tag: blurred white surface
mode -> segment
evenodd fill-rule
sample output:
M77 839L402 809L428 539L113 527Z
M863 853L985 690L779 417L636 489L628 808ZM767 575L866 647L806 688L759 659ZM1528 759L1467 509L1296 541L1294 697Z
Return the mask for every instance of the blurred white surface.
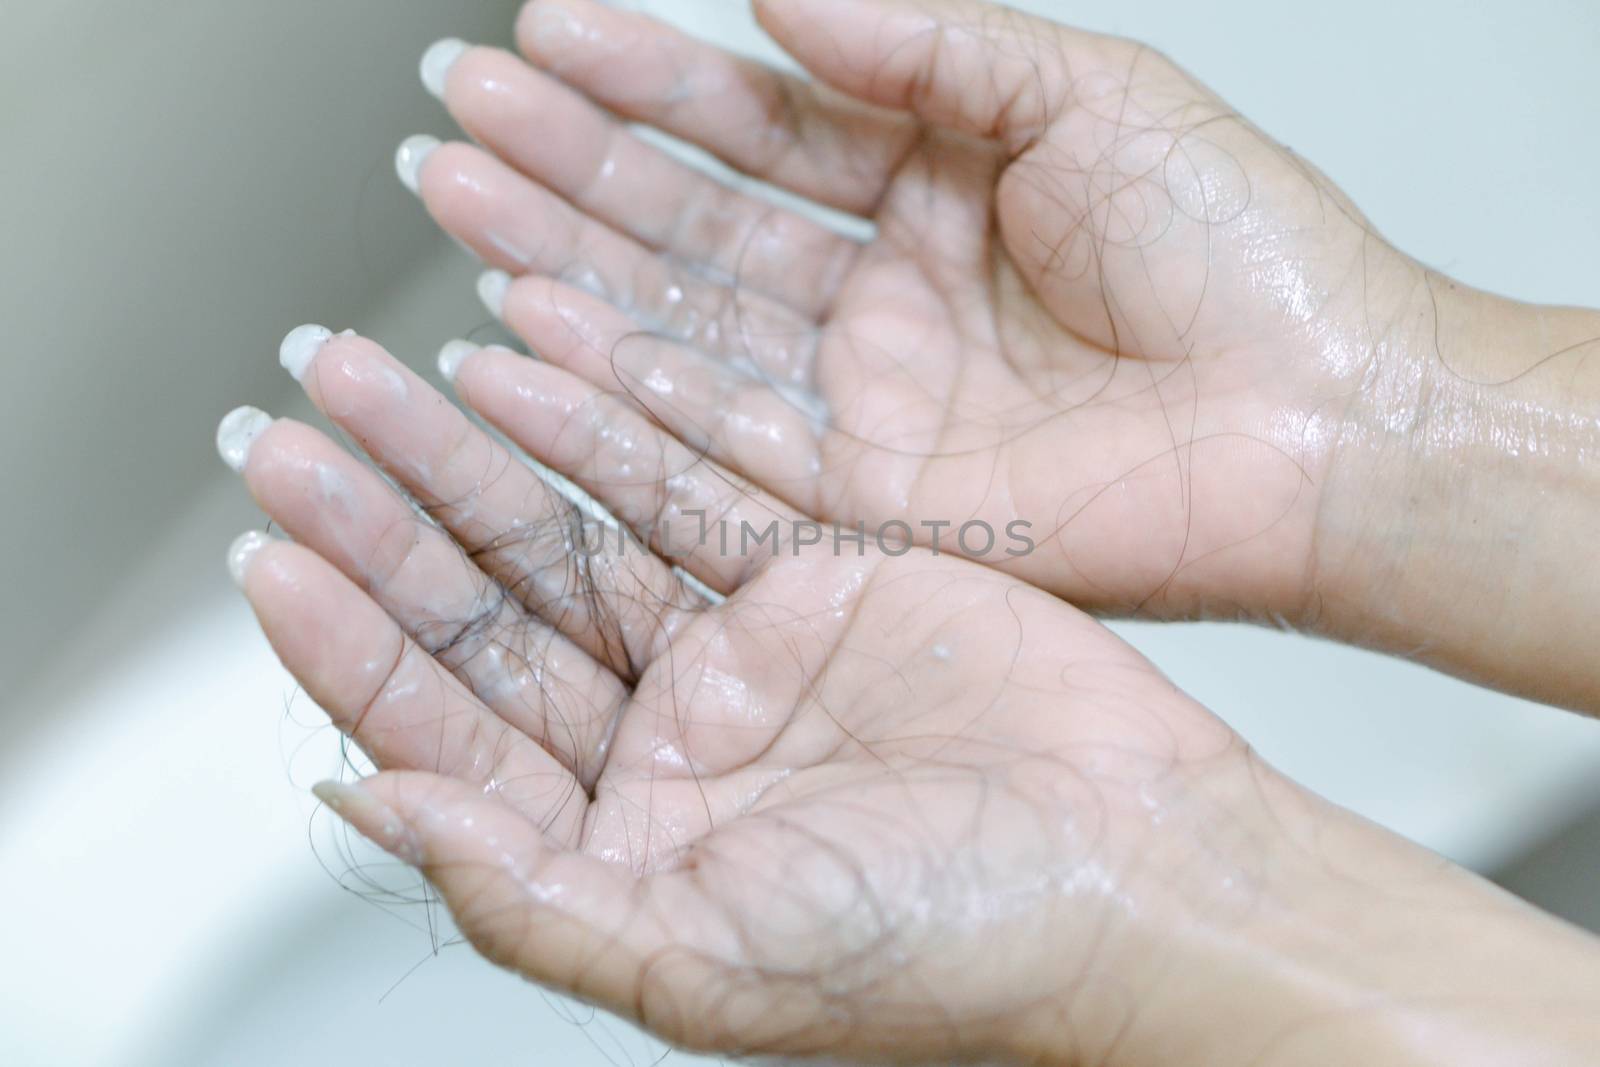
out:
M24 730L0 782L0 860L7 927L0 935L0 1060L8 1064L650 1063L649 1046L613 1022L576 1025L533 990L456 947L431 960L431 935L339 890L312 851L339 862L303 789L338 765L335 741L275 662L221 567L227 541L257 518L208 449L215 418L246 399L292 414L272 357L278 335L307 318L364 329L421 367L439 342L479 323L466 256L421 228L418 208L388 185L362 200L368 174L387 184L391 147L429 107L411 71L432 36L509 26L510 1L253 5L101 3L24 8L23 41L0 73L0 115L12 144L56 144L54 174L0 170L0 192L31 197L17 249L50 239L48 256L8 262L0 313L21 353L0 442L6 457L12 625L39 627L31 605L44 604L48 640L22 644L3 720ZM1266 0L1069 2L1028 4L1061 18L1152 40L1325 170L1401 245L1472 283L1528 299L1600 303L1594 102L1600 99L1600 10L1587 0L1284 5ZM1398 661L1238 627L1118 627L1285 770L1325 794L1463 862L1490 869L1600 797L1600 724L1479 691ZM210 50L243 34L271 49L304 44L294 86L267 78L275 99L258 100L247 63L228 77ZM302 148L289 164L243 179L173 133L178 128ZM757 48L741 5L724 0L641 3L731 43ZM24 92L48 75L55 40L71 40L81 60L66 94ZM219 80L138 96L139 87L175 80L173 55ZM100 304L85 300L84 278L106 287L148 259L151 273ZM384 269L354 269L362 226L381 235ZM135 188L154 205L117 198L80 210L97 177L112 189ZM47 455L84 477L46 478L24 461ZM69 171L109 150L119 150L122 170ZM160 227L181 224L202 235L163 244ZM86 274L73 259L99 251Z

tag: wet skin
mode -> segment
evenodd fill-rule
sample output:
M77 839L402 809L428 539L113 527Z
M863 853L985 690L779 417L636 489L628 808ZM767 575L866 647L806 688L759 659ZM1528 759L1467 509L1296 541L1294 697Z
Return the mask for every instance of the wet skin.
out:
M1591 311L1524 306L1467 289L1395 250L1327 179L1152 49L977 3L757 3L760 21L821 83L799 80L728 55L661 23L584 0L541 0L525 7L516 34L524 59L488 47L452 51L429 79L476 145L448 143L415 162L416 189L440 224L504 273L486 287L495 309L537 354L635 402L691 446L822 521L908 522L925 543L976 519L999 531L1022 519L1038 549L1018 558L989 552L982 561L1095 612L1253 619L1372 645L1551 702L1600 708L1600 677L1582 668L1600 579L1572 574L1580 527L1600 522L1600 317ZM718 157L733 169L871 224L862 241L687 167L629 130L627 119L651 124ZM1565 590L1556 600L1506 595L1508 571L1519 588ZM1541 546L1534 560L1505 550L1510 539Z
M498 963L637 1019L675 1043L724 1052L823 1053L891 1063L970 1058L1056 1062L1117 1049L1117 1063L1164 1063L1178 1041L1195 1062L1299 1062L1304 1046L1281 1031L1337 1009L1336 1048L1385 1051L1428 1015L1405 1000L1415 983L1456 973L1451 961L1400 957L1375 985L1365 972L1399 931L1442 913L1440 938L1468 925L1485 951L1549 942L1537 966L1592 951L1471 876L1308 795L1264 766L1233 733L1098 623L1054 597L972 562L917 549L897 558L814 548L727 556L715 544L619 544L405 367L363 337L325 340L301 374L310 398L423 509L317 430L289 419L231 418L224 443L257 501L294 543L246 538L231 561L274 649L309 694L382 770L360 783L321 786L319 795L363 834L429 875L473 944ZM672 504L667 482L694 479L699 503L737 523L799 519L786 505L738 483L617 399L559 368L494 347L454 353L459 396L525 450L641 526ZM1317 930L1370 928L1373 943L1329 949ZM673 562L716 593L710 601L672 569ZM1494 995L1467 983L1462 999Z
M1388 247L1323 179L1149 49L966 2L791 0L756 5L765 26L830 89L788 79L587 0L534 0L517 26L523 59L490 49L457 49L429 75L478 146L409 141L401 171L439 221L496 267L481 292L540 358L458 344L440 362L463 402L527 453L588 491L639 538L618 540L370 340L313 332L284 350L316 406L395 480L399 492L311 426L244 413L220 442L264 509L297 543L241 540L231 560L276 652L382 773L320 794L360 832L425 871L484 954L551 987L591 999L690 1047L901 1062L1287 1063L1579 1062L1595 1044L1594 943L1279 778L1223 725L1077 608L1288 620L1397 649L1426 634L1437 663L1580 706L1600 704L1594 676L1570 653L1594 631L1586 571L1539 600L1487 601L1483 588L1546 589L1585 512L1560 506L1514 584L1494 565L1503 515L1458 522L1462 471L1519 499L1590 501L1589 313L1523 308L1459 289ZM690 536L702 514L737 530L833 521L1033 522L1040 551L1002 560L810 545L736 552ZM746 173L872 222L864 241L701 176L625 128L634 118L687 138ZM1533 429L1547 446L1509 466L1503 444Z

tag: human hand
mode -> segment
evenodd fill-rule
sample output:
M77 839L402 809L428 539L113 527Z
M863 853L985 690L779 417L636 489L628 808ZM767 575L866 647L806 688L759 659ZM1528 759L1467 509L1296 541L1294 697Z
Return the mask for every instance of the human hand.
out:
M319 794L361 833L427 873L474 944L497 963L641 1022L674 1043L728 1053L811 1054L890 1062L1308 1063L1334 1049L1348 1062L1402 1063L1420 1027L1453 1037L1493 1002L1505 1010L1469 1051L1491 1063L1509 1032L1522 1052L1581 1048L1593 1010L1569 989L1594 950L1455 869L1313 798L1266 769L1231 732L1089 617L1017 580L955 557L809 546L725 551L684 515L701 509L737 530L805 517L706 461L617 398L559 368L499 350L449 345L440 364L467 403L542 463L571 478L655 543L619 542L369 340L312 329L291 334L283 356L322 412L372 456L426 513L313 428L243 408L224 421L218 443L264 509L297 543L241 538L229 560L284 665L382 771L361 783L323 786ZM1455 938L1496 965L1477 969L1430 950ZM717 593L709 603L668 564L675 562Z
M763 26L824 85L780 75L697 42L656 21L584 0L533 0L518 23L518 44L533 66L495 49L435 50L429 76L454 116L483 146L413 144L404 164L433 216L493 265L520 278L487 277L490 305L542 356L634 401L692 446L823 522L898 522L1092 610L1168 617L1235 616L1303 627L1395 651L1556 702L1600 707L1600 680L1576 668L1595 633L1592 580L1572 581L1572 532L1527 528L1557 491L1593 510L1593 469L1571 463L1600 449L1600 381L1581 357L1600 327L1593 315L1523 307L1465 290L1389 246L1328 180L1150 48L968 0L769 0L755 4ZM704 148L738 170L876 224L861 244L699 174L631 134L621 120L641 120ZM1005 530L1023 520L1036 550L1007 556ZM1533 604L1506 595L1510 571L1541 593ZM958 527L976 519L999 536L958 540ZM1541 545L1536 567L1505 545ZM1571 590L1570 604L1552 604L1549 587Z
M440 523L428 523L379 477L311 427L244 411L227 422L221 438L262 507L298 544L241 541L236 568L276 650L304 688L386 773L322 795L358 829L430 874L471 940L497 962L641 1020L674 1041L724 1051L827 1051L879 1059L986 1054L1045 1041L1063 976L1111 964L1169 890L1149 864L1162 839L1215 840L1184 859L1220 882L1245 856L1211 776L1244 794L1250 759L1231 733L1091 619L1022 583L958 559L795 550L721 553L716 534L654 545L727 599L709 605L647 547L619 543L370 341L305 333L315 354L300 372L312 400ZM627 520L666 538L689 501L733 524L803 517L711 466L617 399L560 370L504 351L454 349L459 392L538 459L576 480Z

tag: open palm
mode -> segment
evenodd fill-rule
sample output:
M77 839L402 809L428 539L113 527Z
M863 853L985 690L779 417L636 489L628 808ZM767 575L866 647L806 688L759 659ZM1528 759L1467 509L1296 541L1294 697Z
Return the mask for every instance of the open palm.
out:
M658 22L582 0L534 0L519 21L519 44L533 64L488 48L436 53L436 79L453 114L485 147L411 145L404 162L439 222L516 280L487 275L485 296L538 354L610 390L622 390L690 445L823 521L907 522L923 543L985 559L1038 586L1100 610L1302 616L1312 592L1319 493L1354 404L1379 372L1391 311L1416 298L1423 272L1382 242L1322 178L1161 57L1132 42L1098 37L980 3L758 3L765 26L827 85L793 79L699 43ZM629 131L622 119L651 123L793 193L871 220L876 230L863 243L704 176ZM1019 558L1005 554L1007 526L1022 519L1037 550ZM1002 535L957 535L973 519Z
M225 421L218 440L260 503L296 544L242 538L232 562L276 651L307 691L384 771L322 795L365 834L429 873L472 941L497 962L636 1018L677 1042L726 1051L828 1052L897 1059L1011 1052L1033 1058L1057 1029L1064 983L1126 994L1128 946L1159 944L1172 917L1224 911L1264 855L1263 773L1234 735L1095 622L1052 597L974 563L917 550L898 558L825 546L723 552L718 537L627 542L555 491L371 341L303 329L284 348L316 405L378 461L412 500L311 427L243 408ZM560 369L506 351L455 346L442 361L466 400L530 452L639 526L664 531L669 482L738 528L801 517L764 493L749 492L617 398ZM685 571L716 592L709 599L684 580Z
M1540 1035L1575 983L1534 944L1565 939L1460 872L1289 785L1126 645L1053 593L1102 609L1296 616L1314 600L1324 485L1372 390L1419 390L1401 334L1438 325L1414 310L1438 299L1427 273L1380 241L1328 184L1157 55L968 0L757 0L762 22L827 88L781 76L590 0L531 0L518 28L528 58L448 42L429 52L423 75L484 148L412 138L397 163L437 219L499 269L483 277L483 296L544 360L453 341L438 362L466 404L547 469L535 471L372 341L306 326L287 337L280 357L322 411L388 478L307 426L242 407L219 427L219 449L293 543L241 537L229 561L281 660L380 772L317 790L357 830L429 876L474 944L501 965L635 1019L675 1043L735 1054L812 1054L882 1062L1231 1063L1381 1062L1369 1049L1508 1057L1452 1016L1527 1006ZM631 118L684 137L746 173L873 222L864 240L706 177L628 129ZM997 557L958 535L970 520L998 531L1024 521L1037 550ZM895 520L925 544L907 549L848 528ZM1434 948L1480 944L1482 967Z

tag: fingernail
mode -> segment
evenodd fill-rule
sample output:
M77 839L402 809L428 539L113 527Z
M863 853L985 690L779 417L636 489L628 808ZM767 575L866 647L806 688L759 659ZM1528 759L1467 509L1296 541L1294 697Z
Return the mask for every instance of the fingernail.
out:
M469 47L466 42L455 38L445 38L434 43L423 54L420 65L421 80L425 88L434 96L442 100L445 94L447 76L452 66Z
M465 340L453 340L446 343L439 352L437 359L437 367L440 374L446 381L453 382L463 361L480 350L481 346Z
M237 586L243 588L250 563L261 549L270 543L270 539L261 531L248 531L237 538L230 546L227 556L227 564L230 575Z
M414 135L402 142L397 151L395 161L396 171L401 182L412 192L420 195L420 170L427 157L441 145L437 138L427 135Z
M477 281L477 292L481 301L490 312L498 319L502 317L506 295L512 280L507 272L499 270L490 270L483 273Z
M398 858L413 864L421 863L421 853L410 830L399 816L360 785L334 781L324 781L312 787L313 794L362 835Z
M280 346L279 362L297 382L302 380L307 369L319 350L332 336L331 331L321 325L307 324L296 328L285 337Z
M216 446L223 460L234 472L242 472L248 460L248 456L253 443L273 422L272 417L259 409L249 406L241 406L227 414L219 424L216 435Z

